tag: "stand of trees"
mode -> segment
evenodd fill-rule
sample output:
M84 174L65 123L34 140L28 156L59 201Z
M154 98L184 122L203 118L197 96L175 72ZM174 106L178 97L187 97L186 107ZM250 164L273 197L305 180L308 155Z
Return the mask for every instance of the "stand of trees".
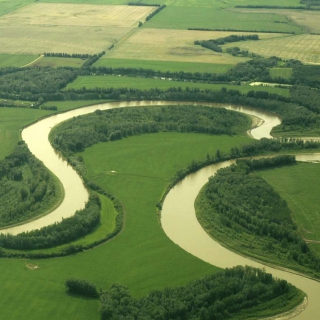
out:
M39 160L32 155L26 145L21 141L12 154L0 161L0 226L3 227L24 221L42 213L56 203L61 195L60 189L53 177Z
M91 114L75 118L61 124L53 129L50 135L50 140L55 148L67 155L74 152L82 151L87 147L99 142L118 140L125 137L147 133L153 133L163 131L188 132L194 132L208 134L233 134L246 131L250 126L250 119L245 115L219 108L184 106L163 106L161 107L150 107L128 108L115 109L103 111L98 110Z
M153 319L162 320L169 319L173 320L192 319L210 320L227 319L244 319L259 315L272 315L283 311L282 306L294 302L299 303L303 297L299 290L285 281L274 278L262 270L249 267L237 266L195 281L181 287L164 289L150 292L147 296L139 299L134 299L126 286L119 284L113 284L106 292L102 293L100 313L102 320L134 319L149 320ZM274 303L270 309L270 302Z
M73 294L79 295L91 298L99 298L99 294L97 289L94 283L85 280L70 278L65 281L66 288L68 293Z
M291 212L286 203L268 184L265 180L253 173L253 171L281 165L289 165L294 163L294 156L279 156L274 158L254 160L239 160L237 164L220 170L209 181L198 197L196 204L198 218L207 231L213 236L227 245L247 254L270 262L274 262L319 276L320 266L320 260L308 246L298 232L296 226L291 218Z

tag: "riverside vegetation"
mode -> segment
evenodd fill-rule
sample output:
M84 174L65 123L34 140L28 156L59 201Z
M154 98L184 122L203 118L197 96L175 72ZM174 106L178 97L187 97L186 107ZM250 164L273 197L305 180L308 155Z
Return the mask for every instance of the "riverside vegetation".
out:
M320 259L308 246L298 231L286 202L280 197L264 179L253 173L257 170L286 165L293 165L295 161L294 156L279 156L274 158L264 158L257 160L239 160L237 164L224 169L220 169L214 177L210 178L208 183L201 192L196 201L196 208L198 219L207 232L216 239L232 249L267 262L292 268L319 278Z

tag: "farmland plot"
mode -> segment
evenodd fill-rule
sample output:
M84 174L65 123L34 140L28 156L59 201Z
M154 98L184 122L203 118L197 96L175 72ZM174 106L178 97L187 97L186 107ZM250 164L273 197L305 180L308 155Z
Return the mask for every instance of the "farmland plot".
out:
M219 53L194 45L195 40L213 39L227 36L233 34L244 34L246 33L228 32L217 32L182 30L150 29L142 28L124 42L120 42L108 53L108 57L116 59L160 60L165 61L196 62L234 64L247 60L244 58L239 58L223 53ZM279 37L279 34L260 34L259 37L264 38Z
M137 26L139 21L143 21L148 14L154 10L154 7L120 6L84 5L58 4L53 4L37 3L23 8L0 18L0 53L32 53L55 52L78 53L96 53L105 50L111 45L123 37L135 27Z
M261 41L254 41L240 42L236 45L242 49L250 50L248 51L259 54L265 56L276 56L280 57L284 59L296 59L308 64L320 64L320 35L298 35L296 36L292 36L284 37L280 38L268 39ZM235 45L229 44L226 47Z

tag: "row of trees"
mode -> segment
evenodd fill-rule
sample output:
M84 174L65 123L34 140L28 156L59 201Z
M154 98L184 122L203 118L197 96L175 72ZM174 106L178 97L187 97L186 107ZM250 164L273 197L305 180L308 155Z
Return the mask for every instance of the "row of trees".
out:
M193 319L209 320L228 319L240 319L248 318L260 312L267 312L267 314L274 314L281 311L284 299L288 302L295 298L297 302L300 294L298 290L284 280L275 279L272 275L261 270L250 267L237 266L233 268L224 270L215 274L195 281L181 287L164 289L150 292L147 296L139 299L134 299L126 286L119 284L112 284L109 289L101 295L101 303L100 314L102 320L135 319L148 320L154 319L161 320L170 319L174 320ZM272 310L268 309L270 305L264 307L264 303L273 301L273 306ZM259 306L259 311L256 310L257 306Z
M34 231L25 232L15 236L8 234L0 234L0 244L3 248L27 250L36 249L48 248L70 242L83 236L94 230L100 222L100 200L98 196L91 195L89 200L86 204L85 208L76 212L74 216L62 220L62 222L53 224Z
M92 55L90 54L85 54L75 53L71 54L65 53L47 52L45 52L44 55L46 57L57 57L70 58L74 58L87 59L92 57Z
M232 35L225 37L216 39L204 40L198 40L194 41L194 45L199 45L203 47L217 52L221 52L223 51L221 45L223 45L227 43L243 41L250 40L259 40L259 39L258 35L254 34L256 35Z

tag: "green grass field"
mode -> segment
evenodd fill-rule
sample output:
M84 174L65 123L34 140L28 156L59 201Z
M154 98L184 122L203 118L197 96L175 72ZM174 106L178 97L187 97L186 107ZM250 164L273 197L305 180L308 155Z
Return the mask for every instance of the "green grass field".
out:
M38 58L38 56L36 55L18 55L4 54L0 54L0 68L9 67L21 67L28 64ZM1 1L0 3L1 5Z
M78 68L82 66L85 61L84 59L74 58L53 57L42 57L42 58L38 60L34 63L33 62L32 67L51 67L55 68L60 67L73 67Z
M270 70L270 74L272 78L276 78L280 77L286 79L290 79L292 75L292 68L271 68Z
M53 112L48 111L32 109L16 108L0 108L0 146L1 144L0 153L0 159L2 159L13 151L18 141L21 140L20 133L21 128L29 123L34 121L39 118L47 115Z
M196 73L194 72L207 73L224 73L230 69L231 69L233 65L223 64L199 63L180 62L166 61L144 60L111 59L108 59L108 56L104 56L96 62L93 66L100 67L98 66L117 68L121 67L128 68L137 68L152 69L157 71L166 72L168 71L173 72L182 72L180 71Z
M1 284L0 293L3 298L0 303L1 315L6 319L75 319L79 320L98 319L98 302L69 296L65 294L64 281L71 277L93 281L98 287L107 288L112 283L116 282L126 284L134 296L143 296L152 289L180 285L207 274L215 272L216 268L205 263L190 255L171 242L165 235L158 222L155 205L159 200L168 180L181 165L185 165L195 158L204 158L207 152L214 152L218 148L222 151L227 151L233 146L250 140L245 137L214 136L174 133L160 133L133 137L110 143L100 143L88 149L82 154L88 169L88 175L102 186L120 198L126 210L125 228L117 238L86 252L62 258L40 260L8 259L2 260L0 278ZM26 268L28 262L39 266L39 271L31 271ZM108 170L118 171L113 175L107 175ZM166 154L166 161L163 161L163 154Z
M121 88L125 87L130 88L135 88L145 90L153 88L166 89L173 87L180 87L184 89L188 87L193 88L207 89L218 90L224 87L228 89L239 90L242 94L252 90L257 91L266 91L272 93L276 93L280 95L289 96L290 94L289 89L277 88L262 86L237 85L219 84L211 84L201 83L185 82L156 79L121 76L79 76L74 82L67 85L66 89L80 89L84 87L89 89L98 87L103 88Z
M273 169L274 170L261 171L257 173L264 178L287 202L293 214L293 218L297 224L304 238L311 240L320 241L320 205L319 196L320 188L319 184L320 166L319 164L306 163L299 163L298 165Z
M232 29L242 31L258 31L288 32L301 33L303 30L299 27L291 23L290 20L283 15L275 14L251 13L239 13L218 8L196 7L174 7L168 6L143 25L148 28L173 29L203 28L218 29Z

